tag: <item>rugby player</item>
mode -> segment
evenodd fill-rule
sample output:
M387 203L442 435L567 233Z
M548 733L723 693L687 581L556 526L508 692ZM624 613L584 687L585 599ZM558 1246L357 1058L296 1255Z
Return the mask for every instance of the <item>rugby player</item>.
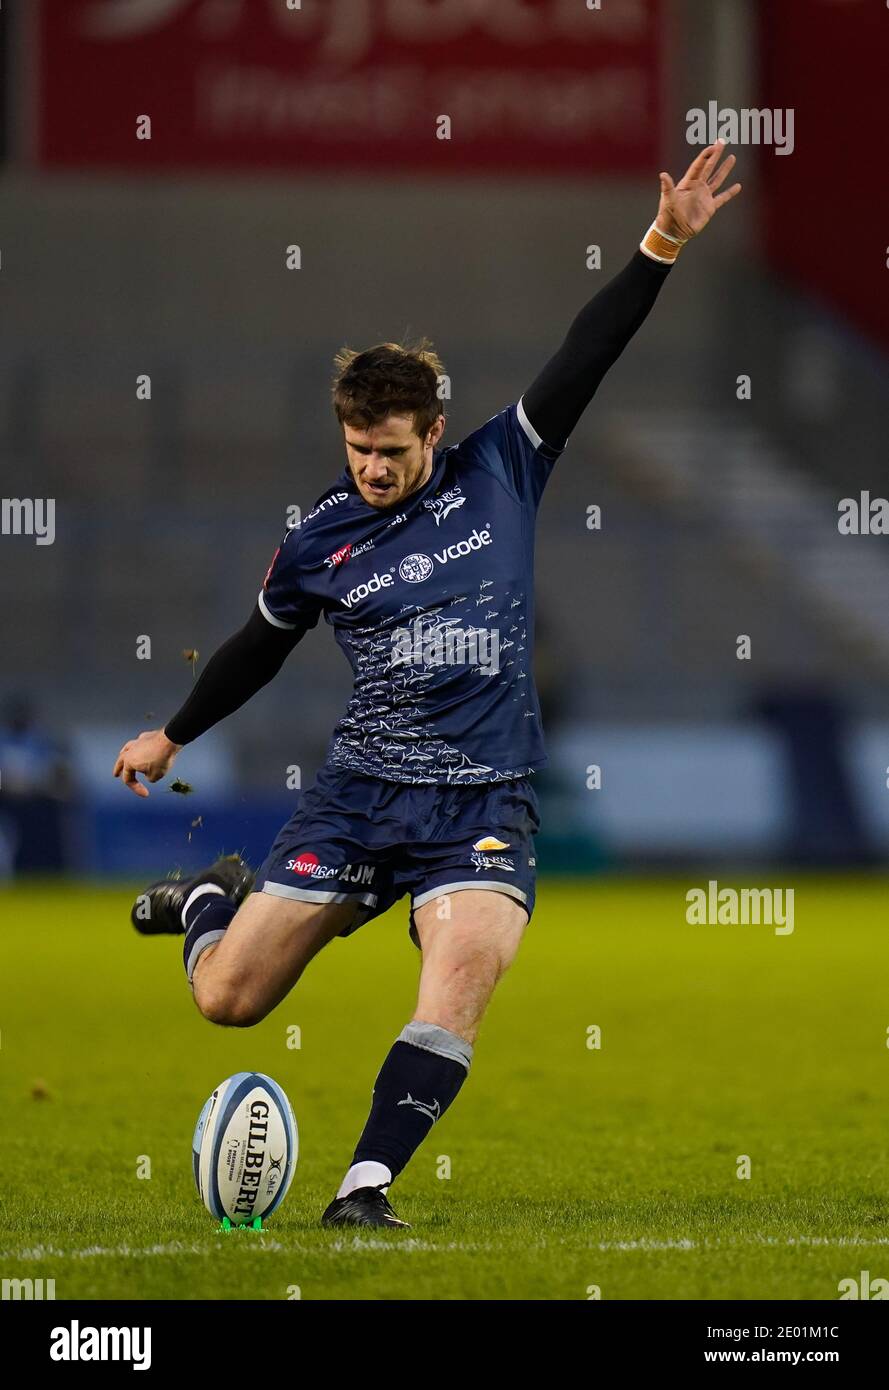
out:
M457 444L440 448L445 425L437 390L441 364L430 348L386 344L339 356L332 403L344 434L347 469L279 546L248 622L215 653L185 703L167 724L124 744L113 771L139 797L169 772L180 749L239 707L272 679L305 633L324 615L353 668L354 691L315 783L303 793L256 876L238 856L224 857L190 879L154 883L134 905L132 920L140 932L184 934L184 964L198 1010L216 1024L246 1028L262 1019L288 994L318 951L410 896L410 931L423 956L416 1009L383 1062L374 1086L371 1110L340 1188L321 1218L325 1225L404 1227L387 1200L390 1186L465 1082L485 1007L516 952L533 908L538 810L530 777L545 761L532 669L534 528L538 504L554 464L603 377L648 315L680 251L741 188L722 189L735 161L719 141L699 154L678 184L661 172L658 215L629 262L578 314L561 346L520 399Z

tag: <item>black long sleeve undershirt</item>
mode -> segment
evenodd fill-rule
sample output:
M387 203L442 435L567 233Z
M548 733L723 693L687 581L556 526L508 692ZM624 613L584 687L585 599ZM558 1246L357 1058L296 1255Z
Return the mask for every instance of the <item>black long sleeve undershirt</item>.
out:
M540 372L522 398L527 419L544 442L555 448L563 447L604 377L647 317L671 268L653 260L638 249L625 268L614 277L583 307L574 320L561 346Z
M563 447L604 377L647 316L670 269L637 251L626 267L589 301L576 316L561 346L522 396L527 419L545 442L556 448ZM181 708L163 730L171 741L184 746L242 706L274 677L304 633L304 629L284 630L269 623L257 605L247 623L215 652Z
M182 745L188 743L242 706L277 674L286 658L304 633L302 629L285 630L268 622L257 605L247 623L221 645L211 658L182 707L167 724L164 731L172 742Z

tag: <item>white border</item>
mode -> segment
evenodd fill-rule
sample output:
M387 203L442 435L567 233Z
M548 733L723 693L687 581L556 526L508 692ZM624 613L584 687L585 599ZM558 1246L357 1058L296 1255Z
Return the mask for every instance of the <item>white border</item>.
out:
M312 890L266 880L260 892L275 896L293 900L320 903L358 902L371 908L376 907L378 900L377 894L367 893L339 892L332 890Z
M465 891L479 889L483 890L498 891L518 900L527 907L527 895L521 890L511 884L495 880L469 880L448 883L426 891L412 898L412 911L432 900L452 892Z
M273 615L268 608L265 596L264 590L260 590L258 597L258 605L263 615L270 624L278 628L288 630L294 630L296 625L282 620Z
M544 442L529 421L524 409L523 402L523 398L520 398L517 404L517 416L519 423L535 450L539 450Z

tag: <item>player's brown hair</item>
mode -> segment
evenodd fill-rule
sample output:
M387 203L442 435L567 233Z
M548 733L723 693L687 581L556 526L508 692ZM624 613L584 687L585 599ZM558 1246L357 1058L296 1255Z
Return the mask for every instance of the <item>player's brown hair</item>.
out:
M339 423L367 430L392 414L413 414L415 432L422 440L443 412L438 395L439 376L444 372L443 364L426 338L410 344L382 343L359 353L344 346L335 357L336 374L332 392L334 409Z

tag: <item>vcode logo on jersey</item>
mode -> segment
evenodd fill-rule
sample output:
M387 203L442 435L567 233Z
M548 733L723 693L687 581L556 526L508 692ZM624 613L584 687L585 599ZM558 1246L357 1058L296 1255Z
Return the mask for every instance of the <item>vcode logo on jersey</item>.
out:
M370 580L354 587L344 596L343 601L347 608L352 608L369 596L370 594L379 592L384 588L392 586L394 582L392 575L387 573L382 575L375 573Z
M446 564L449 560L460 558L489 545L493 543L493 539L489 530L484 528L480 533L476 527L467 539L451 545L441 552L433 552L435 560L441 564Z
M434 569L434 561L442 565L480 550L494 542L489 528L480 531L476 528L466 539L448 546L442 552L433 552L433 559L422 553L416 552L404 557L399 566L399 576L407 582L420 583L429 578Z
M413 552L402 559L398 568L399 577L407 583L422 583L432 575L436 562L442 565L480 550L494 542L489 528L480 531L476 528L467 538L447 547L442 551L433 553L434 559L422 552ZM370 595L392 585L395 581L390 573L375 573L370 580L354 587L343 598L344 605L350 610ZM349 552L354 556L359 552L356 547Z

